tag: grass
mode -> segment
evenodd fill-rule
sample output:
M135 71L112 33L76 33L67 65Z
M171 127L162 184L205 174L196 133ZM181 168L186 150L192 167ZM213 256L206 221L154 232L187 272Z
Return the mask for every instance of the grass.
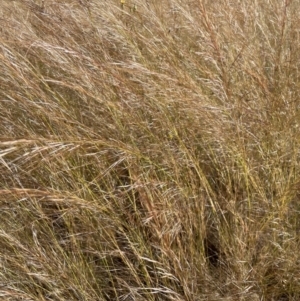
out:
M3 0L0 9L0 170L0 300L156 301L247 300L283 301L300 299L299 217L300 143L299 121L300 65L299 0L267 1L168 1L67 0L61 1Z

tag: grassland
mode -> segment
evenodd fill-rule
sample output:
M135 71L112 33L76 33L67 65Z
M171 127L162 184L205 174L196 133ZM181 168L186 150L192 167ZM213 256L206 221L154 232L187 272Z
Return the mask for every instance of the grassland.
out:
M71 301L212 301L254 300L279 301L300 300L299 216L300 210L300 99L300 0L233 0L215 1L209 0L128 0L122 5L119 0L44 0L1 0L0 8L0 300Z

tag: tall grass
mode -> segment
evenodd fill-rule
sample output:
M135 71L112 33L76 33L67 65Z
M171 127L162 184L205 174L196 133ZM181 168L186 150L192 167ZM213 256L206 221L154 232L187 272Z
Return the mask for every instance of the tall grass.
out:
M138 0L125 1L69 0L60 1L2 0L0 7L0 210L0 297L4 300L100 300L140 301L261 300L300 300L299 215L299 191L300 179L299 152L300 142L299 121L300 69L299 0L270 1Z

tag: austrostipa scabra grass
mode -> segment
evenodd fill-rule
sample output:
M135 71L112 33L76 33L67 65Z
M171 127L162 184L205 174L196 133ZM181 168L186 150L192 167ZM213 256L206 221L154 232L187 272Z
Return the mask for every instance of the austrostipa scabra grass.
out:
M0 6L0 208L0 296L6 300L124 300L181 301L216 300L299 300L299 148L299 34L299 1L278 1L270 6L269 1L190 1L171 0L152 1L86 0L3 1Z

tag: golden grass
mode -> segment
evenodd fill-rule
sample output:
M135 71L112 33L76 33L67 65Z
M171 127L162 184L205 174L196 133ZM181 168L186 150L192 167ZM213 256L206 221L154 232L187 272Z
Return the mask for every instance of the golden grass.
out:
M249 300L300 300L299 220L300 150L299 113L300 71L299 0L273 1L199 1L87 0L2 0L0 8L0 170L0 300L89 300L152 301Z

